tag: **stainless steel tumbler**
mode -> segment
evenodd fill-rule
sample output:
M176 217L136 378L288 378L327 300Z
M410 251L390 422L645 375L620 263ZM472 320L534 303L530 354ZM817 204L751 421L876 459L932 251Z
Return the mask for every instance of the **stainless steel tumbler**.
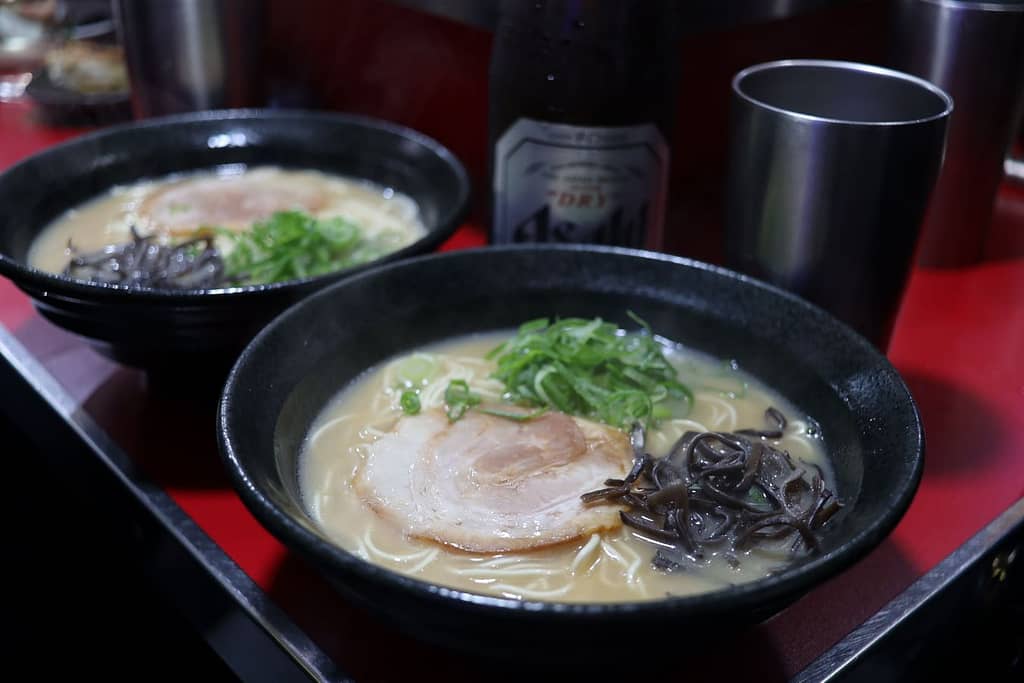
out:
M115 0L113 5L131 82L133 113L138 118L181 112L220 108L258 106L265 104L262 59L265 14L263 0Z
M725 240L726 265L791 290L831 312L885 350L911 267L921 222L943 160L947 123L954 103L941 89L917 77L875 66L837 61L795 60L760 64L741 71L734 78Z
M958 266L981 260L999 185L1003 177L1005 159L1024 108L1024 0L969 2L954 0L900 0L895 6L889 65L931 81L953 96L956 110L950 121L947 160L938 181L922 229L918 261L929 266Z

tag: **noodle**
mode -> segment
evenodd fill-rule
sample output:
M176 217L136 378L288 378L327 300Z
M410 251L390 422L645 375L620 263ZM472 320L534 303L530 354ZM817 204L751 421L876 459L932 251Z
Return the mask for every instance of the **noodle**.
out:
M591 556L601 543L601 539L599 534L593 533L587 543L582 547L573 560L570 566L570 572L575 574L584 561ZM593 567L594 561L592 560L587 566L587 572Z
M452 570L454 574L462 576L478 577L482 578L497 577L528 576L552 576L560 573L558 570L540 567L528 567L505 568L493 569L462 569Z
M376 546L373 542L371 532L368 531L363 538L364 545L374 556L386 559L392 562L403 563L418 560L430 555L432 551L428 549L423 550L406 555L399 555L385 552ZM436 555L436 548L433 553Z
M408 569L409 573L415 574L419 572L435 560L440 552L440 548L435 548L425 556L423 560L414 566Z
M545 591L539 590L531 590L525 587L521 587L505 584L494 584L489 588L500 593L505 597L515 599L521 599L525 598L537 600L549 600L556 597L561 597L568 593L572 586L568 585L558 589Z
M323 433L336 425L348 420L352 419L353 415L349 414L337 417L329 421L322 425L311 435L308 438L310 442L318 440Z
M350 484L372 443L393 429L403 415L399 402L401 392L410 386L403 373L404 358L394 359L369 372L331 403L312 427L300 463L300 483L308 509L331 539L366 560L437 584L516 599L580 602L650 599L701 592L762 577L786 559L773 552L749 552L740 569L733 569L722 557L709 557L699 571L665 574L651 568L654 551L667 545L626 527L585 537L568 543L519 553L475 554L452 549L424 540L407 537L361 502ZM686 432L728 431L762 425L764 410L773 404L793 417L778 443L795 457L823 468L827 479L832 474L816 429L786 402L745 375L723 376L722 363L685 350L673 350L667 357L680 371L680 379L695 386L711 386L725 382L750 388L732 399L727 393L704 389L695 392L695 402L689 415L667 419L648 433L647 449L659 457ZM414 380L423 412L444 409L444 391L452 379L464 379L475 393L494 401L502 397L503 385L489 377L495 365L482 357L505 337L479 335L418 351L420 366L429 367L429 376Z
M723 397L704 392L700 392L695 396L696 400L711 406L713 411L712 416L708 421L708 425L712 430L721 431L731 431L738 428L738 414L734 406Z

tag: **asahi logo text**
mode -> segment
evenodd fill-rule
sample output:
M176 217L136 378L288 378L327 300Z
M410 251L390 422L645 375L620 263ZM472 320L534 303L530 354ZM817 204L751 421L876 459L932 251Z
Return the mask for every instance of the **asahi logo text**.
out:
M495 152L493 238L495 242L582 242L634 246L650 246L660 229L663 213L667 172L667 147L656 127L648 125L607 128L582 127L520 119L500 137Z
M643 246L648 217L649 203L645 203L628 211L620 206L607 213L603 221L595 225L581 225L568 220L553 219L552 207L546 202L524 220L515 226L513 233L513 242L583 242L612 245Z

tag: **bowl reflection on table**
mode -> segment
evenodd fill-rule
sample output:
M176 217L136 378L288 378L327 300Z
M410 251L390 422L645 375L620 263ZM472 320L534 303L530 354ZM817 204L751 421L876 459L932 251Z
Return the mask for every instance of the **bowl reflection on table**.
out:
M91 340L101 352L122 362L172 374L185 363L218 365L225 368L258 329L288 305L323 286L379 262L394 260L434 249L456 230L468 206L469 182L462 164L441 144L410 129L364 117L322 112L251 110L228 110L181 115L116 126L49 148L13 166L0 176L0 202L5 208L0 220L0 272L29 294L40 313L54 323ZM267 165L310 170L370 181L406 194L417 203L427 233L424 237L371 263L304 279L207 291L138 289L78 281L26 266L27 255L37 236L47 225L67 211L118 186L178 173L230 166L249 167Z
M285 544L308 557L343 594L417 636L437 643L495 654L514 654L520 648L555 642L591 653L622 644L639 630L653 638L674 640L698 628L731 627L764 619L851 564L882 541L906 510L922 472L923 437L916 407L898 374L868 342L821 310L787 293L729 271L680 258L610 248L521 246L442 254L386 266L346 280L297 304L263 330L245 350L231 373L222 397L217 424L221 450L237 490L254 515ZM628 309L648 321L659 334L720 358L730 358L820 424L836 474L837 494L846 506L821 539L822 551L767 578L706 593L633 602L563 603L512 600L434 585L366 562L330 541L301 501L298 456L310 427L327 402L368 367L429 343L476 332L510 328L537 317L578 316L620 321Z

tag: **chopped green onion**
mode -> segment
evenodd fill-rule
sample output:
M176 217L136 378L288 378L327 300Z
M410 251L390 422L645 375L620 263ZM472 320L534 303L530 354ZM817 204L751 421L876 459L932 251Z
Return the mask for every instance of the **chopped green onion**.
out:
M553 321L546 319L533 320L521 325L514 337L491 351L487 357L497 361L497 370L492 376L505 384L505 400L522 405L551 408L626 429L638 421L648 425L675 415L684 416L693 402L692 391L678 380L677 371L665 357L663 347L654 337L648 324L631 312L627 313L642 329L637 332L624 332L615 325L600 319L569 318Z
M437 361L433 356L423 353L415 353L399 361L396 367L396 374L399 380L406 386L418 386L426 383L436 374L438 367Z
M447 405L447 415L450 421L454 422L461 418L470 407L477 405L481 402L480 396L470 391L468 384L465 380L459 379L450 381L445 393L445 402Z
M400 399L400 405L404 413L408 415L415 415L419 413L421 409L421 403L418 394L416 390L409 389L402 392Z
M224 259L226 276L240 282L255 284L277 282L319 275L360 264L377 258L390 250L377 240L368 240L357 225L341 217L319 219L299 211L281 211L262 221L255 222L249 231L239 232L215 228L216 234L231 244ZM208 232L211 228L199 228Z
M525 422L533 419L547 412L547 408L538 408L526 413L517 412L483 407L477 409L478 412L502 418L520 422Z

